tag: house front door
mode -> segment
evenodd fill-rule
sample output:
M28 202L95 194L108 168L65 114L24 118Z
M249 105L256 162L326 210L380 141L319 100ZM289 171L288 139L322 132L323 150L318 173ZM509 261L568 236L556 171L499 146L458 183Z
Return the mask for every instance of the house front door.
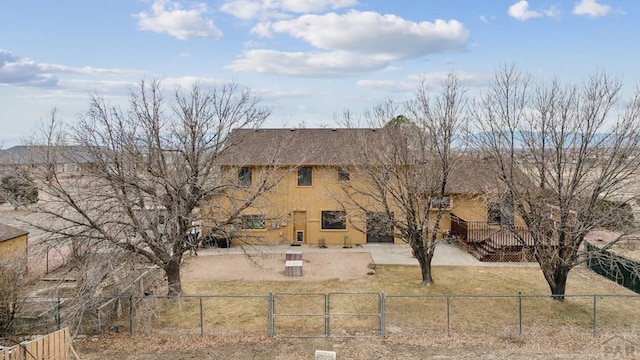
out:
M306 211L293 211L293 219L294 243L301 244L306 242L307 230L307 216Z

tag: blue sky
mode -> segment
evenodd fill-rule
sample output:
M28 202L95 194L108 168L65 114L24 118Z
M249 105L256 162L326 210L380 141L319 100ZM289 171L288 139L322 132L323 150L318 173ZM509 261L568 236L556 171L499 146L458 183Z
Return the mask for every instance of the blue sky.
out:
M482 88L495 68L510 62L539 78L555 78L574 82L596 70L604 70L622 78L629 90L640 83L638 65L640 47L635 38L640 32L640 2L633 0L480 1L476 0L218 0L214 1L158 0L3 0L0 9L0 147L13 146L28 138L55 106L64 122L72 122L88 105L88 94L97 91L114 104L125 104L128 92L142 79L163 78L165 87L186 86L197 80L204 85L214 85L232 79L249 88L274 110L266 126L334 126L334 117L349 109L357 112L386 98L407 99L421 79L436 86L447 72L455 71L469 88Z

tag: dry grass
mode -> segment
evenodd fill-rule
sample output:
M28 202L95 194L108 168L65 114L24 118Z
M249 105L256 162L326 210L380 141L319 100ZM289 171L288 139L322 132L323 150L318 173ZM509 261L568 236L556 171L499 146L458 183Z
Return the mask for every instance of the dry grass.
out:
M341 281L337 279L314 282L260 281L210 281L198 282L184 281L183 287L187 295L265 295L269 293L292 292L326 293L331 292L383 292L387 295L441 295L452 294L475 295L517 295L519 291L523 294L547 294L549 290L540 270L535 268L495 267L433 267L435 284L426 288L421 284L419 267L415 266L378 265L375 276L362 277L355 280ZM578 267L570 273L566 294L634 294L629 291L583 267Z
M623 240L613 245L610 249L613 252L617 254L628 258L633 260L640 261L640 243L637 238L632 240ZM602 245L598 244L593 244L599 247L602 247Z
M375 335L379 334L378 293L386 294L386 330L389 335L405 333L442 333L447 331L447 300L449 304L449 329L451 333L472 332L484 332L508 337L519 332L519 299L513 296L521 292L524 296L521 303L523 331L535 332L560 326L591 331L593 324L593 297L589 294L614 294L633 296L632 292L583 268L574 269L570 275L567 290L568 297L562 304L546 296L534 297L530 296L548 294L548 288L539 270L532 268L500 268L434 267L435 284L429 287L421 286L419 268L415 266L379 266L376 275L348 281L291 282L273 281L184 282L186 294L214 296L202 298L204 330L206 334L246 334L265 335L268 327L268 293L275 294L276 331L277 335L294 335L317 336L324 333L325 294L330 293L328 304L331 314L340 314L330 318L331 335ZM597 322L599 331L620 332L638 332L640 324L640 297L606 297L598 296L597 301ZM163 311L155 325L155 329L168 328L193 333L200 332L200 298L184 298L180 300L158 300ZM351 292L373 294L351 295L339 294ZM498 295L486 299L477 295ZM307 293L316 295L291 295L291 293ZM447 299L448 293L465 296L451 296Z

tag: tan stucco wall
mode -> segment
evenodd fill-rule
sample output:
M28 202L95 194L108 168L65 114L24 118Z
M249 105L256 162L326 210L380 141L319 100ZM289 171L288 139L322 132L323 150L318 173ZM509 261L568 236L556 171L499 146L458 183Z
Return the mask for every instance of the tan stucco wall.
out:
M280 175L285 175L281 182L266 195L256 200L252 206L242 213L248 215L266 215L269 220L265 223L267 229L253 230L236 229L235 235L250 243L292 244L295 239L293 212L306 212L306 230L304 243L314 245L323 242L327 245L341 245L345 243L353 245L366 243L364 216L361 211L347 208L347 229L322 229L322 211L341 211L344 207L340 204L339 197L344 195L337 181L337 168L313 167L312 186L297 186L297 171L281 170ZM215 216L216 212L224 212L222 209L235 207L226 200L227 204L220 204L220 209L203 209L204 216ZM231 179L237 175L237 168L224 169ZM253 167L254 184L260 170ZM242 194L238 192L234 197L242 198ZM351 174L352 181L356 178L355 174ZM252 192L248 189L247 194Z
M487 221L487 204L483 197L470 195L459 194L451 196L454 198L452 206L451 213L467 221Z
M293 212L306 212L306 230L304 243L314 245L323 242L328 245L344 244L346 239L347 244L362 244L366 242L366 235L356 228L365 228L353 211L347 210L348 221L346 229L322 229L321 211L339 211L343 209L337 197L342 190L337 184L337 168L313 167L312 180L312 186L297 186L297 171L283 170L280 175L286 174L283 180L265 196L256 200L252 206L242 213L248 215L266 215L268 219L265 225L266 229L253 230L237 229L235 235L250 243L290 244L295 241ZM230 177L236 176L237 169L227 169ZM259 178L258 169L253 168L254 179ZM234 207L229 203L220 207ZM211 215L216 216L214 209ZM247 194L252 191L248 189Z
M313 167L313 186L297 186L297 171L281 170L280 175L285 175L282 181L266 195L256 200L251 207L241 213L248 215L266 215L267 219L264 229L251 230L241 229L237 226L234 234L245 242L260 244L289 244L295 242L294 221L293 216L294 212L306 212L307 217L306 222L305 244L316 245L323 242L327 245L342 245L346 242L352 245L366 243L366 217L362 209L346 208L348 220L346 229L330 230L321 228L321 211L341 210L345 201L339 201L345 195L337 179L337 167ZM441 221L438 237L451 228L449 212L469 221L486 221L487 205L483 197L466 194L451 194L451 208L446 211ZM227 204L221 204L215 209L203 209L203 216L214 216L235 207L227 200ZM237 168L227 168L222 171L232 180L237 177ZM253 167L254 186L259 174L259 168ZM359 181L357 173L351 173L351 182ZM378 211L373 206L366 206L367 211ZM234 197L243 198L242 194L238 192ZM435 211L431 211L431 221L435 216ZM399 216L401 212L397 209L393 212ZM403 243L397 237L395 243ZM249 188L247 194L252 193Z
M482 196L466 195L460 194L455 196L456 201L451 211L451 213L467 221L480 221L487 222L488 206L486 199ZM516 226L525 226L523 219L519 216L516 215L514 221Z
M26 234L12 239L7 240L0 242L0 258L6 261L14 260L19 258L21 261L25 261L27 259L28 251L28 238Z

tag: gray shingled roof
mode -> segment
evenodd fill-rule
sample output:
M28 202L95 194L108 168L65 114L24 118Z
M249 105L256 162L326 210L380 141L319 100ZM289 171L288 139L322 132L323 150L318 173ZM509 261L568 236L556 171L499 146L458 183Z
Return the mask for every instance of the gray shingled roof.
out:
M393 140L393 130L385 128L333 129L329 128L313 129L280 129L236 129L228 137L225 150L219 160L222 165L244 166L274 164L281 165L343 165L373 163L374 156L379 156L381 147ZM499 187L495 174L495 162L476 156L469 156L458 160L450 175L447 188L449 193L468 193L477 194L495 190ZM423 163L425 174L428 174L432 167ZM372 155L367 159L367 147L370 147Z
M23 165L35 163L40 164L46 163L49 155L57 164L70 163L85 163L90 162L91 154L86 147L80 146L27 146L22 145L15 146L5 150L0 150L0 165Z
M0 242L6 241L20 236L28 234L28 232L24 230L6 225L2 224L0 224Z
M483 158L471 157L459 159L453 167L448 179L447 193L472 194L480 194L495 191L501 186L498 180L495 172L496 166L495 162Z
M361 163L362 159L355 158L362 153L353 151L353 143L365 143L372 146L382 146L389 131L388 129L347 129L343 128L333 129L328 128L316 129L237 129L233 130L226 141L225 149L220 158L220 164L225 165L262 165L266 164L289 165L344 165L356 163Z

